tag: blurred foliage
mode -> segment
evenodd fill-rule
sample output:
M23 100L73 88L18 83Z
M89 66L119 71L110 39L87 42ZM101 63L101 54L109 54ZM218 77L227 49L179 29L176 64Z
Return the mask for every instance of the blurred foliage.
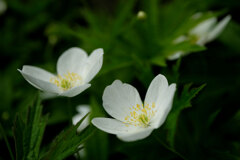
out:
M16 158L17 160L26 159L32 159L37 160L39 156L39 152L42 138L43 136L47 121L48 116L45 116L41 117L42 110L42 106L39 105L40 101L38 100L33 106L29 108L28 112L24 115L17 115L14 124L13 132L15 141L16 151Z
M89 126L82 131L77 135L77 128L81 125L82 121L86 118L87 115L80 120L75 126L72 126L67 129L59 134L52 142L47 150L40 152L40 147L47 122L48 116L41 116L43 106L40 105L40 100L39 99L28 109L27 113L21 115L17 115L14 125L13 132L15 141L16 159L19 160L44 160L53 159L60 160L70 156L71 155L81 149L79 146L85 142L87 138L89 138L93 133L93 127Z
M76 125L69 128L67 130L62 132L54 139L46 153L40 158L43 160L49 160L54 159L59 160L64 159L69 156L80 150L79 146L83 144L89 137L91 137L94 132L93 126L89 126L82 131L81 130L80 134L77 134L77 129L81 124L88 114L80 120Z
M203 89L205 85L203 85L197 88L194 88L190 89L191 85L192 84L187 84L189 85L185 85L182 91L181 96L177 96L176 94L172 110L170 111L172 112L168 117L168 118L165 123L166 128L168 133L166 138L165 138L170 148L174 148L174 140L176 132L176 128L179 115L181 112L183 110L189 107L191 107L191 100Z
M165 75L171 83L177 83L177 91L172 109L165 124L147 138L140 141L128 143L122 142L115 137L98 130L85 142L86 155L85 159L163 159L170 160L179 159L194 160L211 159L224 160L229 159L240 160L240 107L238 102L240 85L240 20L239 16L240 0L221 1L217 0L130 0L126 1L122 0L113 1L107 0L73 0L66 2L54 0L5 0L7 7L6 11L0 14L0 52L1 56L0 89L0 113L1 131L0 139L1 145L0 159L11 159L5 140L7 139L14 155L18 153L16 159L32 159L36 158L55 159L76 159L72 154L77 151L77 146L90 135L91 127L77 137L76 130L77 126L71 126L71 118L76 113L75 107L80 104L90 104L92 108L91 118L98 116L107 116L102 107L102 95L104 88L116 79L129 83L136 87L143 98L153 77L160 73ZM61 97L42 101L43 108L38 104L32 106L27 114L28 107L34 99L37 90L26 82L16 70L27 64L41 67L55 73L56 61L63 51L74 46L81 47L89 53L96 48L103 48L105 53L103 67L96 77L91 82L93 86L81 94L69 100ZM217 16L222 17L229 13L233 18L221 35L213 42L209 43L205 48L186 42L175 45L171 42L202 21L210 17ZM179 50L191 52L196 52L176 61L167 61L166 57ZM200 20L191 20L191 16L198 12L204 13ZM146 17L142 18L136 17L139 10L146 12ZM203 84L206 84L205 88L196 96ZM41 111L49 116L41 116ZM29 116L19 116L23 113ZM61 131L67 127L66 131ZM51 141L58 135L53 142Z

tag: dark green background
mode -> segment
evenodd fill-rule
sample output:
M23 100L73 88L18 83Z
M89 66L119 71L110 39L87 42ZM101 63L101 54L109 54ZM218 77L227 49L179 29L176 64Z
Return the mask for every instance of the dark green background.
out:
M192 101L192 107L182 109L176 120L176 131L174 139L174 152L170 149L157 141L156 136L165 142L168 131L164 131L164 125L147 138L140 141L129 143L122 142L113 135L98 131L86 142L87 154L87 159L154 159L173 160L177 159L200 160L206 159L213 160L240 160L240 107L239 102L240 90L240 18L239 14L240 0L229 0L225 1L215 0L153 0L139 1L135 0L121 1L105 0L101 1L93 0L73 0L69 1L49 0L7 0L7 11L0 16L0 54L1 58L0 69L0 120L14 153L14 142L12 130L13 124L16 114L25 111L34 98L38 91L26 82L17 70L26 64L41 67L52 72L56 72L56 63L59 56L67 49L74 46L81 47L89 53L97 48L104 48L104 60L102 69L91 82L92 86L78 96L71 98L71 105L65 97L42 101L44 114L49 113L48 123L41 146L43 150L58 133L66 127L70 126L71 116L76 113L75 107L80 104L90 104L93 110L92 117L99 116L107 116L102 107L102 95L104 88L116 79L129 83L138 89L143 100L147 88L153 78L160 73L165 75L171 83L177 83L178 89L176 95L180 96L184 85L192 83L192 87L198 87L203 84L207 85ZM169 42L176 38L177 32L190 16L197 12L215 11L221 18L228 14L233 17L221 35L214 41L206 45L207 49L187 55L179 61L166 61L167 50L172 49ZM1 134L0 137L0 159L11 159ZM148 17L142 20L136 19L138 10L144 10ZM66 114L70 108L72 115ZM73 155L67 159L74 159ZM176 98L174 102L177 105Z

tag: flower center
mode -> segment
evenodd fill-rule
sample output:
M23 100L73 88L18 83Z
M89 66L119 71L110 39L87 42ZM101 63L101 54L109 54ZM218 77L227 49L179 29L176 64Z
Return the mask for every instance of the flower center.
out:
M189 41L193 44L197 43L200 38L198 35L191 34L190 36L189 34Z
M129 113L131 114L129 116L128 114L125 118L125 123L127 127L129 123L130 124L136 126L144 127L148 127L151 119L155 114L156 112L155 107L155 103L150 104L152 105L146 104L145 106L137 104L137 105L129 109L133 111Z
M55 77L52 77L50 80L50 82L56 85L61 89L64 91L71 89L71 88L81 84L82 82L82 80L81 75L80 77L77 73L69 72L68 73L63 75L64 76L59 75Z
M138 119L140 123L141 123L145 126L148 126L149 120L148 116L144 114L140 114L142 115L139 115Z

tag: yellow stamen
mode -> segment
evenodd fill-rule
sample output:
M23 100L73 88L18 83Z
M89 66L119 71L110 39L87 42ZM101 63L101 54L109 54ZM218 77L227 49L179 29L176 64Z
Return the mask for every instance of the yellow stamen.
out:
M68 73L62 76L61 75L55 76L57 77L52 77L50 80L50 82L56 85L61 89L64 91L71 89L71 88L76 86L82 83L82 79L77 73L73 73L72 71L72 73L68 72Z
M130 114L125 117L125 122L126 126L129 126L129 124L136 126L144 127L148 127L150 122L151 118L155 115L156 111L154 108L155 108L155 103L152 103L152 105L147 104L143 106L142 104L137 104L135 108L135 106L133 106L129 109L131 110Z

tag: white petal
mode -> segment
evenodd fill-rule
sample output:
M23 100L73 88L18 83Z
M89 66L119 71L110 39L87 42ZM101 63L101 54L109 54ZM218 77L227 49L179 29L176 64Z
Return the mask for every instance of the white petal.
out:
M185 54L183 51L179 51L177 52L176 52L166 58L169 60L175 60L179 58Z
M208 35L206 34L203 35L197 38L200 38L196 41L198 42L195 42L196 44L200 46L204 46L207 42Z
M130 108L134 106L136 106L136 104L142 104L138 91L132 86L128 84L122 83L121 81L117 80L115 80L111 85L106 87L103 94L103 104L104 108L108 114L117 119L121 121L124 121L124 119L130 112Z
M88 105L79 105L78 107L77 105L77 110L79 113L74 116L73 115L72 121L75 126L86 114L90 112L90 106ZM89 125L89 119L90 121L89 116L89 114L83 121L80 125L77 130L78 130L78 132L82 131L84 129Z
M83 50L81 48L73 47L64 52L59 58L57 64L57 70L58 74L63 75L69 73L67 72L71 72L78 73L80 76L84 65L85 60L86 62L87 57L87 53Z
M160 74L156 76L152 81L147 91L144 103L145 105L147 104L151 105L149 104L155 103L157 105L158 102L160 101L164 101L165 97L166 99L165 94L168 87L168 82L165 76L164 76Z
M81 145L77 148L82 148L78 151L79 152L74 154L74 155L76 158L77 160L79 156L81 160L82 159L85 159L86 155L87 151L86 153L86 147L85 149L83 144Z
M117 134L117 137L123 141L128 142L139 140L143 139L149 136L153 130L153 128L143 128L133 133L125 134Z
M79 113L84 114L84 117L89 111L90 113L91 109L89 105L85 104L86 105L78 105L76 108L76 109Z
M0 15L4 13L7 9L7 4L4 0L0 0Z
M80 132L86 128L89 124L90 123L89 120L90 122L89 118L90 120L89 116L89 114L82 122L78 128L77 131ZM72 121L75 126L83 117L81 116L83 115L78 115L80 114L73 116Z
M182 35L183 36L180 36L173 41L174 44L180 43L186 41L188 38L186 36Z
M97 49L93 51L89 57L88 56L87 62L84 67L84 69L82 75L84 77L83 80L84 78L84 83L87 83L92 80L94 76L98 73L102 66L103 60L103 53L104 55L103 49L99 48L101 49Z
M155 115L151 121L151 126L155 128L159 128L164 122L167 116L171 109L173 101L174 95L176 88L176 84L171 84L168 88L166 92L165 92L163 96L165 98L159 98L160 102L159 100L156 104L157 111Z
M83 117L83 116L79 114L76 114L76 115L72 117L72 122L75 126Z
M132 125L128 125L128 126L122 122L115 119L109 118L95 118L91 121L94 126L95 126L99 129L111 134L124 134L131 133L137 130L138 128Z
M74 125L76 125L77 122L83 118L86 114L90 112L90 106L88 105L81 105L77 106L77 109L78 113L74 116L72 120Z
M30 75L20 70L18 70L29 83L35 87L43 91L53 93L59 94L60 92L59 88L54 84L49 81L42 80L32 76L33 75Z
M24 65L22 69L22 72L27 73L25 74L31 75L31 76L41 80L48 81L53 77L55 77L55 75L45 70L38 67L28 65Z
M213 18L210 18L202 22L195 27L190 31L190 34L196 35L200 37L203 36L205 36L212 28L215 24L216 24L217 20L214 16Z
M229 15L227 16L222 20L209 32L207 40L209 42L213 40L218 36L219 36L219 35L223 30L229 22L231 18L231 16Z
M202 12L198 12L196 13L190 18L195 19L200 19L198 18L202 17L203 13Z
M73 97L79 94L91 86L91 84L85 84L83 85L77 86L70 89L61 93L60 96Z

